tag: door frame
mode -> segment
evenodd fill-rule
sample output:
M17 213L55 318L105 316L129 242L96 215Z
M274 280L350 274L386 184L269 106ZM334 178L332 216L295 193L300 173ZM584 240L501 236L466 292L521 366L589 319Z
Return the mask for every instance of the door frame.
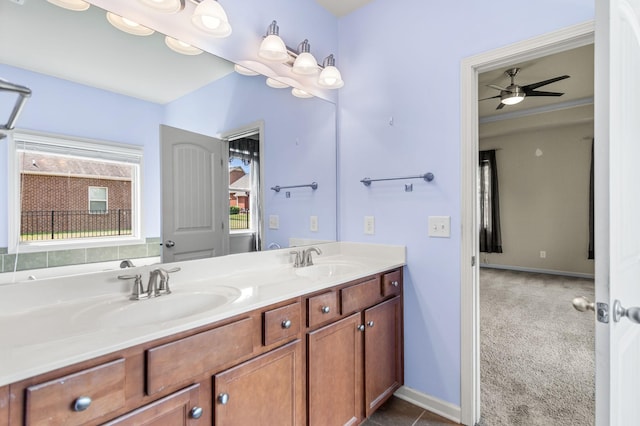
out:
M461 363L460 404L461 422L466 425L473 425L480 420L480 365L479 324L479 255L478 228L477 173L479 142L478 93L478 75L484 72L502 68L511 64L530 60L594 43L595 37L595 21L580 24L464 59L461 64L461 278L461 350L460 357Z

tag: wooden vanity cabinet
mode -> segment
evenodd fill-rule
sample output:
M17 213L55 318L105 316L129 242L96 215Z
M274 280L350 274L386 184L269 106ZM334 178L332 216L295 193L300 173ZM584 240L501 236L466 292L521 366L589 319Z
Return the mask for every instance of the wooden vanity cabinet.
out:
M343 318L320 328L308 330L307 338L308 410L308 425L357 425L369 416L403 384L403 334L401 269L367 279L341 288L339 292Z
M9 386L4 386L0 388L0 424L9 424Z

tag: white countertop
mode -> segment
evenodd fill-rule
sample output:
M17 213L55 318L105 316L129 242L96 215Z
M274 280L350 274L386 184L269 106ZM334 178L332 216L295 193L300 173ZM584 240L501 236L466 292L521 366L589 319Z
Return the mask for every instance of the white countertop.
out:
M163 265L167 269L178 266L182 269L172 274L170 282L172 294L141 301L128 301L132 282L118 280L117 275L141 273L146 288L149 270L154 266L149 266L0 285L0 386L136 345L214 322L285 300L405 265L406 261L405 247L399 246L339 242L318 245L323 254L314 256L314 263L320 268L338 265L340 269L335 274L312 277L300 276L302 268L293 268L290 249L241 254ZM222 298L227 302L210 310L206 303ZM185 308L185 304L194 303L199 306ZM179 314L181 309L188 309L186 314Z

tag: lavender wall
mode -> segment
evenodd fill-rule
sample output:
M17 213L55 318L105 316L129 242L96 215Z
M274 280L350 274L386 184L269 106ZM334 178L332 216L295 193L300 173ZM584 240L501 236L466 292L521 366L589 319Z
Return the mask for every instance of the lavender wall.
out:
M340 240L406 244L408 263L405 276L405 380L407 386L455 405L460 405L460 290L460 275L460 155L460 62L466 57L592 19L594 15L594 0L544 0L536 2L497 0L482 2L470 0L451 2L427 2L420 0L375 0L367 6L339 20L339 65L347 83L339 95L339 233ZM431 183L414 181L414 192L404 192L404 182L379 183L366 188L358 181L366 176L375 177L414 175L432 171L436 179ZM427 217L432 215L451 215L451 239L427 238ZM375 215L375 236L363 235L364 215Z

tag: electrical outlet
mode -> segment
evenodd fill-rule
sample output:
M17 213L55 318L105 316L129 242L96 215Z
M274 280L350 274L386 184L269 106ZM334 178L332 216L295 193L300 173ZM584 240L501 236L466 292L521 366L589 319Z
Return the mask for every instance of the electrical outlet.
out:
M310 231L313 232L317 232L318 230L318 216L311 216L310 219Z
M540 258L545 259L546 257L546 251L540 251Z
M428 233L429 237L446 238L450 238L450 216L428 216Z
M279 216L277 215L270 215L269 218L269 229L279 229Z
M364 219L364 233L368 235L374 235L375 231L374 220L374 216L365 216Z

